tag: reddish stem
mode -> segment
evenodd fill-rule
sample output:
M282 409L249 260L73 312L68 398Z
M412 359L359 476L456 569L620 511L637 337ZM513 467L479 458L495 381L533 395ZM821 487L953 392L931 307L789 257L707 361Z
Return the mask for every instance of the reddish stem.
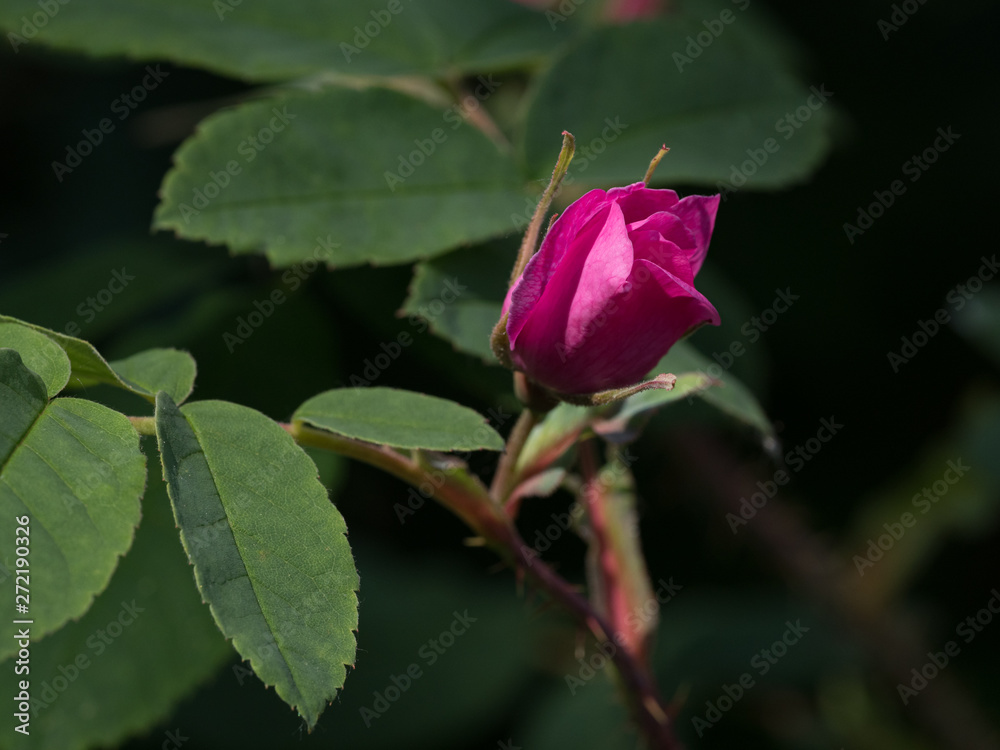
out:
M433 478L423 466L390 448L337 435L300 424L282 425L300 444L324 449L362 461L381 469L415 486L425 482L437 485L435 498L459 517L512 567L524 575L587 628L604 648L617 668L635 720L652 750L681 750L682 746L674 735L672 719L664 707L648 674L625 648L619 647L612 628L585 598L575 591L573 586L537 557L537 553L524 541L499 502L478 485L447 476L442 483L440 475Z
M580 466L585 482L581 494L587 510L592 538L591 545L596 557L597 573L601 578L599 589L602 593L602 608L615 630L624 640L624 645L642 665L646 664L641 642L637 643L628 622L630 611L628 598L622 584L622 579L625 574L615 549L609 524L607 501L607 488L603 486L598 471L596 452L592 441L587 441L580 446Z

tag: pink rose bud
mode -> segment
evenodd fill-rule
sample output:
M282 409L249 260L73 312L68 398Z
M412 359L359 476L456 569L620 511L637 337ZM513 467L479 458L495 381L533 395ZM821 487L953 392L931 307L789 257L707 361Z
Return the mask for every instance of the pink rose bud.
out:
M632 385L642 380L674 343L705 323L719 325L719 312L693 285L707 252L720 197L690 196L680 200L673 190L649 189L641 182L624 187L591 191L570 205L551 227L539 249L509 291L505 305L511 362L532 380L560 394L587 394Z
M640 19L652 18L662 13L665 5L665 0L608 0L604 7L604 16L614 22L623 23Z
M618 23L624 23L635 20L655 17L663 12L666 4L666 0L606 0L603 6L602 13L607 20ZM577 0L571 3L565 3L558 0L513 0L519 4L538 9L547 9L557 14L556 20L564 20L569 15L573 13L583 0Z

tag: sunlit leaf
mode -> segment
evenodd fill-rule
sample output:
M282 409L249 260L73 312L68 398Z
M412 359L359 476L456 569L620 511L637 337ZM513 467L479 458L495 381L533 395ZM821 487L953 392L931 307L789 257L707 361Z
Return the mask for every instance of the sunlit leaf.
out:
M174 169L165 177L155 218L156 228L173 230L185 238L225 244L235 253L264 252L275 266L327 264L332 267L366 263L391 264L439 254L459 245L500 235L510 230L508 215L523 204L522 185L512 161L453 109L441 111L407 96L379 89L356 91L329 89L316 92L297 92L253 102L214 115L176 152Z
M355 662L358 576L346 537L346 525L318 480L316 466L280 426L253 409L221 401L194 402L179 409L162 391L157 398L156 427L166 481L183 544L194 566L196 582L220 629L266 684L275 686L279 696L297 710L311 728L346 679L346 666Z
M424 394L383 387L337 389L325 392L308 400L295 412L294 421L369 442L404 448L419 448L443 451L466 451L480 449L503 450L503 438L475 411L450 401Z
M139 448L139 437L125 416L94 402L65 398L49 401L41 378L25 367L16 351L0 348L0 488L0 534L12 542L3 550L3 566L9 574L0 583L0 589L8 601L25 605L21 619L31 619L32 640L37 640L87 611L94 599L107 585L121 555L129 549L140 514L139 502L145 485L145 460ZM5 618L0 626L0 658L16 652L13 618ZM17 547L27 554L15 554L15 537L28 540ZM27 598L15 602L15 586L25 586L16 592ZM27 571L25 580L16 580L16 572Z

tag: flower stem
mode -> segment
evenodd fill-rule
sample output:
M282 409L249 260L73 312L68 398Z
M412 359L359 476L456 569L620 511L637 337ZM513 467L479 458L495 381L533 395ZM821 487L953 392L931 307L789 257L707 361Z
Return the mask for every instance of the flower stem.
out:
M522 556L516 560L517 569L524 571L527 577L585 626L610 656L616 667L622 682L622 687L631 705L633 717L646 739L649 748L653 750L681 750L682 746L674 734L672 719L658 696L655 686L644 669L627 650L619 645L615 633L587 600L579 594L549 566L533 557L535 552L522 543L515 548ZM515 530L515 540L521 541Z
M656 750L680 750L681 746L674 734L672 722L645 670L618 642L619 638L592 605L548 565L539 559L536 552L524 541L501 505L481 485L453 475L446 475L443 482L439 474L434 482L436 499L459 517L512 567L546 593L593 634L616 666L635 718L650 747ZM415 486L432 479L428 470L419 463L387 447L361 441L298 424L283 424L285 428L299 444L327 450L359 460L381 469ZM514 433L522 434L521 447L538 415L526 408L515 426ZM513 467L520 451L511 435L513 444L508 447L508 461Z
M522 241L511 275L508 288L512 287L520 277L537 248L542 222L567 172L575 151L575 138L567 131L563 131L563 144L550 180L536 207L530 223ZM508 312L503 314L491 333L491 348L501 365L510 369L514 369L510 354L510 344L507 331Z
M481 484L477 487L470 482L459 482L456 478L448 476L441 482L440 476L432 476L430 471L419 463L387 447L342 436L297 423L290 425L282 425L300 445L315 447L362 461L397 477L414 486L420 486L423 482L436 487L436 498L487 540L496 535L496 529L507 525L508 521L502 509L492 501Z
M658 152L651 161L643 180L644 185L648 186L648 185L652 178L658 165L663 157L670 149L663 144Z
M502 503L506 500L511 491L517 463L529 435L531 431L540 420L541 415L530 408L525 408L521 413L508 438L505 451L501 456L490 489L490 495L495 501Z
M616 548L609 507L609 488L605 486L598 474L598 459L593 440L582 441L579 447L579 463L584 481L579 494L586 509L590 527L589 545L592 562L592 587L596 595L591 595L596 607L605 614L611 624L624 639L623 647L630 651L643 667L648 668L647 653L645 639L639 628L632 624L632 608L624 580L628 573Z
M511 275L509 286L513 285L523 272L525 267L537 248L538 239L544 218L567 172L575 152L575 137L567 131L563 131L563 144L550 180L538 203L519 250L518 256Z

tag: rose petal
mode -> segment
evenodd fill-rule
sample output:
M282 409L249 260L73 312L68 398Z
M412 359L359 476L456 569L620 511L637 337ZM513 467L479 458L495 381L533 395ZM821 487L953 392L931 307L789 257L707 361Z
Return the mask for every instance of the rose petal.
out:
M719 314L715 307L702 293L675 275L655 264L645 260L638 260L632 274L637 273L640 265L644 266L651 272L661 291L672 299L677 298L689 299L694 305L698 313L693 315L685 327L682 336L692 329L706 323L714 325L719 325L721 321Z
M672 242L678 247L684 250L689 257L699 249L698 243L695 236L685 225L681 218L670 212L660 212L650 216L643 220L631 223L628 227L630 235L637 232L654 230L659 232L665 239Z
M643 219L653 214L665 211L673 212L673 208L678 202L678 197L675 191L666 189L649 189L640 182L621 188L614 188L608 191L608 198L617 202L621 205L626 223L632 223Z
M664 239L663 235L657 231L631 232L630 237L633 244L633 257L637 260L646 260L651 262L671 273L687 284L694 286L694 274L689 261L690 252L680 247L674 242Z
M707 253L721 197L720 195L708 196L693 195L685 197L669 210L682 221L695 240L695 247L690 258L692 268L696 276L699 271Z
M532 377L552 389L566 393L590 393L630 385L641 381L673 344L694 328L706 323L719 323L718 313L705 297L666 271L645 260L638 260L629 277L630 288L622 290L610 300L605 317L594 322L585 341L575 349L562 349L555 366L532 372Z
M546 373L557 371L564 365L564 349L573 349L585 341L590 324L601 313L627 280L633 264L633 254L621 210L616 204L610 204L594 217L572 244L538 301L525 317L515 337L508 326L513 361L541 382L545 382ZM517 302L512 302L512 312Z
M518 336L531 310L537 302L554 272L561 262L570 245L596 213L608 203L605 191L596 189L589 192L573 203L560 215L549 229L537 253L532 256L521 276L508 293L509 305L505 302L504 312L509 311L507 331L512 346Z

